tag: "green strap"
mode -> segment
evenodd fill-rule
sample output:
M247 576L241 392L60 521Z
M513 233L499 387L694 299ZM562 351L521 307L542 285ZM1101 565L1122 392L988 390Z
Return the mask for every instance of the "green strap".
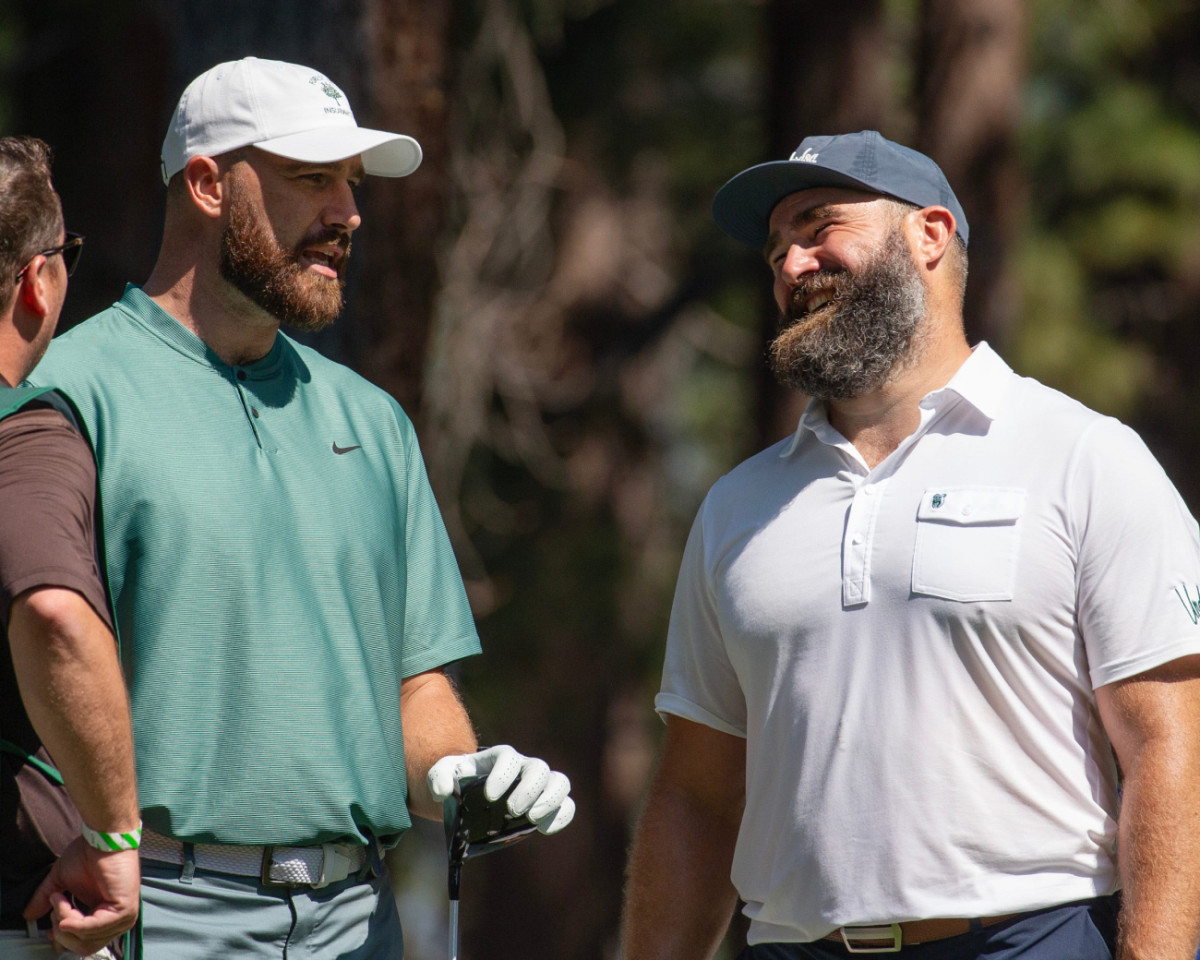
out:
M63 785L64 783L61 773L54 767L38 758L22 748L0 737L0 751L7 752L18 756L39 770L48 778L59 785Z

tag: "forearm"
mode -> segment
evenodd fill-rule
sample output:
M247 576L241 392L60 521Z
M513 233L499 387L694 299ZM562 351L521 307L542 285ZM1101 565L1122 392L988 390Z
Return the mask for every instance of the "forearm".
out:
M110 832L131 830L138 825L136 781L128 701L112 634L81 595L67 589L46 588L25 592L13 602L9 623L9 641L22 700L33 726L61 772L66 787L84 822L94 829Z
M723 938L736 905L736 895L730 875L739 817L705 807L674 787L655 782L635 838L628 873L622 929L623 957L627 960L706 960L714 955Z
M441 820L443 806L431 796L427 780L428 770L441 758L449 755L471 753L477 749L477 740L468 715L451 682L441 671L431 671L403 680L401 687L401 709L409 808L412 813L427 819Z
M1172 740L1147 745L1140 751L1135 767L1126 771L1119 827L1119 860L1123 891L1118 960L1193 960L1200 937L1200 758L1189 743Z

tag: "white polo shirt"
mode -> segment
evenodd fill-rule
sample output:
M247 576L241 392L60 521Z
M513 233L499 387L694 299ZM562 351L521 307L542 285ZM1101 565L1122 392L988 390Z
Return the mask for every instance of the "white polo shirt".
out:
M1093 689L1200 649L1200 538L1195 520L1135 432L1032 380L1019 377L983 343L946 386L921 400L921 426L873 471L826 419L823 404L810 404L794 436L752 457L713 485L694 523L677 583L658 709L747 739L747 799L731 874L751 919L749 942L814 941L841 925L1012 913L1109 893L1118 886L1115 862L1117 802L1115 763L1096 710Z

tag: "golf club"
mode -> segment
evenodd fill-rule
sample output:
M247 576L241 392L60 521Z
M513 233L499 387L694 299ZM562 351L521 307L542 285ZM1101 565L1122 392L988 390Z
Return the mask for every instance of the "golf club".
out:
M458 960L458 924L462 864L468 860L502 849L522 839L537 829L527 816L513 818L506 814L506 798L516 786L515 782L503 796L489 803L484 792L486 776L470 776L459 779L454 792L443 803L443 817L448 847L448 882L450 906L449 929L449 944L450 960Z

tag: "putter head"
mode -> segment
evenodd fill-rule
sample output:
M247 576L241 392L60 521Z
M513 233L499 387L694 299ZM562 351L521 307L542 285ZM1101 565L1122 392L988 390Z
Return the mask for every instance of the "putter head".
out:
M536 830L536 826L525 816L514 818L506 813L505 803L516 784L490 804L484 794L485 776L462 777L454 794L446 800L444 807L444 823L451 851L459 850L462 862L492 852L518 841Z
M443 817L448 846L450 893L451 900L457 900L462 865L465 861L505 848L534 832L537 828L527 816L513 818L506 814L505 802L515 783L504 795L489 803L484 795L485 776L473 776L460 778L454 794L446 799L443 806Z

